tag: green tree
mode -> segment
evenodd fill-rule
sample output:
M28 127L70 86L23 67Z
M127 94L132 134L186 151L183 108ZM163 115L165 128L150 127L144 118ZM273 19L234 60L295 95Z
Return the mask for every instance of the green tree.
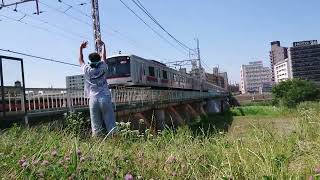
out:
M272 92L274 99L275 103L289 107L296 107L300 102L309 101L316 101L320 99L320 91L316 84L310 81L303 80L299 79L291 79L293 80L289 80L281 82L277 85L273 87Z

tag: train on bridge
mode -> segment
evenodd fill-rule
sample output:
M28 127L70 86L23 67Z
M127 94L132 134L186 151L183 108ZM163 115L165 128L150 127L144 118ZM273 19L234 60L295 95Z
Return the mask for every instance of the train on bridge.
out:
M142 89L164 90L187 91L198 91L209 92L212 94L222 94L226 92L223 88L205 81L201 81L198 77L194 77L189 74L175 70L158 61L145 59L135 55L117 55L109 57L107 60L108 68L107 76L108 82L111 88L118 87L143 87ZM83 90L76 89L77 94L76 96L71 91L68 96L67 89L56 89L60 93L38 94L34 94L32 89L27 95L25 106L26 110L31 111L44 109L65 108L68 100L71 106L86 105L88 100L83 94ZM11 96L8 90L5 96L4 100L0 101L0 116L2 111L9 112L23 111L23 97L20 91L19 96L12 94ZM12 93L17 88L23 91L18 87L12 87ZM147 101L147 97L142 101Z
M108 77L107 75L108 82L111 87L120 86L150 87L160 89L171 89L188 90L220 92L225 92L225 89L218 86L210 83L206 81L202 81L198 78L184 72L181 72L169 67L162 63L154 60L145 59L135 55L123 55L118 55L112 56L107 59L108 69Z

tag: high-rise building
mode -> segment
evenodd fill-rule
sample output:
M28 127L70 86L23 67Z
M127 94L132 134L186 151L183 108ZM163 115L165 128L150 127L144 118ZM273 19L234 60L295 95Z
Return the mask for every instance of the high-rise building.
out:
M320 44L317 43L317 40L313 40L309 41L294 42L292 47L290 47L288 51L289 59L289 66L291 67L292 71L292 76L293 78L297 78L314 81L315 82L320 84Z
M241 67L240 80L240 90L242 94L249 93L257 93L265 91L270 84L271 87L272 82L271 78L272 74L270 68L268 67L264 67L262 61L257 61L253 62L249 62L249 65L242 65Z
M270 62L272 74L272 81L275 82L275 77L274 68L275 64L279 63L279 62L283 61L288 58L288 51L287 53L288 48L284 47L281 47L280 42L281 41L274 41L272 42L271 43L271 51L269 52L270 58Z
M209 73L205 73L206 77L206 80L211 83L226 89L227 91L228 87L228 77L227 72L220 72L219 74L219 69L216 67L214 67L213 70L213 74Z
M221 76L223 80L224 81L219 83L221 83L221 87L225 88L227 91L228 87L228 77L227 72L223 72L219 73L219 76Z
M84 89L85 79L84 80L84 75L75 75L73 76L67 76L66 79L66 88L69 89L75 89L79 90Z
M218 67L214 67L213 70L213 74L217 76L219 73L219 68Z

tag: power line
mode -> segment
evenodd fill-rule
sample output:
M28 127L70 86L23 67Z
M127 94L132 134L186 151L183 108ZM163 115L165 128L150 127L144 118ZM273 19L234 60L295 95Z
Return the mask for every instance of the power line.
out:
M183 54L185 54L187 53L179 49L175 46L168 40L153 28L147 23L132 9L124 2L122 0L118 0L130 11L141 21L150 29L156 34L163 40L170 45Z
M55 24L49 23L49 22L37 17L35 17L31 15L27 14L27 13L20 10L18 11L14 11L21 14L25 16L22 18L27 17L29 17L38 21L42 23L46 24L55 28L68 34L72 34L71 35L76 37L79 38L79 37L83 38L87 39L85 38L88 38L83 35L78 33L73 32L69 32L69 31L63 28L62 27ZM22 20L21 18L20 21Z
M81 37L85 37L84 36L77 33L71 32L69 32L66 30L57 25L50 23L44 20L39 18L35 18L26 13L22 12L19 12L24 16L20 21L16 19L8 17L9 16L3 16L10 20L18 22L23 24L28 25L34 28L40 29L49 33L57 34L49 29L34 25L21 21L23 18L28 17L33 18L42 23L44 23L66 33L71 34L76 34ZM91 27L91 25L87 22L83 20L69 14L67 12L60 9L54 7L43 2L38 2L40 3L48 8L57 12L65 15L83 24L87 25ZM131 44L135 47L139 44L137 41L131 39L127 36L117 30L116 30L109 26L109 27L112 31L113 32L119 35L119 37L125 40ZM72 9L76 10L79 13L89 18L90 16L82 11L75 8ZM58 35L62 36L69 39L75 40L75 39L60 33L58 33ZM66 5L66 6L70 6L75 7L71 5L66 3L62 3ZM162 59L166 59L167 58L161 57ZM107 26L106 24L102 24L102 25ZM83 4L85 3L80 3ZM150 51L152 50L147 50Z
M72 39L73 40L78 41L75 39L60 33L54 32L46 28L45 28L35 25L28 23L27 23L21 20L25 17L21 18L20 19L20 20L7 16L3 15L0 14L0 16L4 17L12 21L14 21L22 24L27 25L33 28L43 30L41 31L46 31L46 32L61 36L70 40Z
M87 17L91 18L91 16L82 12L82 11L76 8L73 7L75 6L66 3L61 0L57 1L69 7L70 8L65 11L65 12L69 10L70 9L72 9L81 14ZM81 2L80 6L82 4Z
M47 4L42 2L43 1L39 1L39 3L47 7L48 8L60 13L64 14L69 17L79 22L86 24L91 27L91 24L87 23L89 22L84 21L81 19L71 15L67 13L65 12L67 11L63 11L57 8L51 6Z
M0 47L0 51L7 52L11 53L25 56L39 59L46 61L58 63L68 65L80 67L79 65L66 62L65 62L58 60L47 58L42 57L33 55L20 52L9 50L1 49Z
M116 35L116 34L120 37L117 37L125 40L129 43L134 47L137 47L135 46L140 44L136 41L130 38L126 35L115 29L105 24L106 23L101 23L101 25L106 26L108 26L108 29L110 29L112 34ZM91 18L91 16L84 12L76 8L72 5L66 3L61 0L58 2L62 3L67 6L72 7L72 9L76 10L79 13L86 17ZM161 59L165 59L167 58L161 57L158 55L154 55L161 58ZM148 49L147 47L148 51L152 51L149 47ZM82 2L81 4L83 4Z
M192 50L193 52L193 49L192 49L180 41L176 38L163 27L159 22L159 21L154 18L155 17L151 15L151 14L143 5L139 0L131 0L134 4L148 16L153 22L157 25L167 34L178 44L183 48L187 49L188 50Z

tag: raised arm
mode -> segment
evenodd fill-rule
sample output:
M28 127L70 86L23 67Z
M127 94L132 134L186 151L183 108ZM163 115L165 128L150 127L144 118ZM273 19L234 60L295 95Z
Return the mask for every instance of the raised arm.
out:
M97 38L96 43L102 47L102 50L100 56L101 56L101 60L105 62L106 63L107 63L107 59L106 50L105 44L102 40L98 39Z
M87 46L87 42L88 43L86 40L85 42L81 43L80 47L79 58L79 63L81 67L83 64L85 64L83 56L83 48L84 50Z
M102 42L103 43L102 46L102 52L101 56L103 61L106 63L107 63L107 59L106 50L105 44Z

